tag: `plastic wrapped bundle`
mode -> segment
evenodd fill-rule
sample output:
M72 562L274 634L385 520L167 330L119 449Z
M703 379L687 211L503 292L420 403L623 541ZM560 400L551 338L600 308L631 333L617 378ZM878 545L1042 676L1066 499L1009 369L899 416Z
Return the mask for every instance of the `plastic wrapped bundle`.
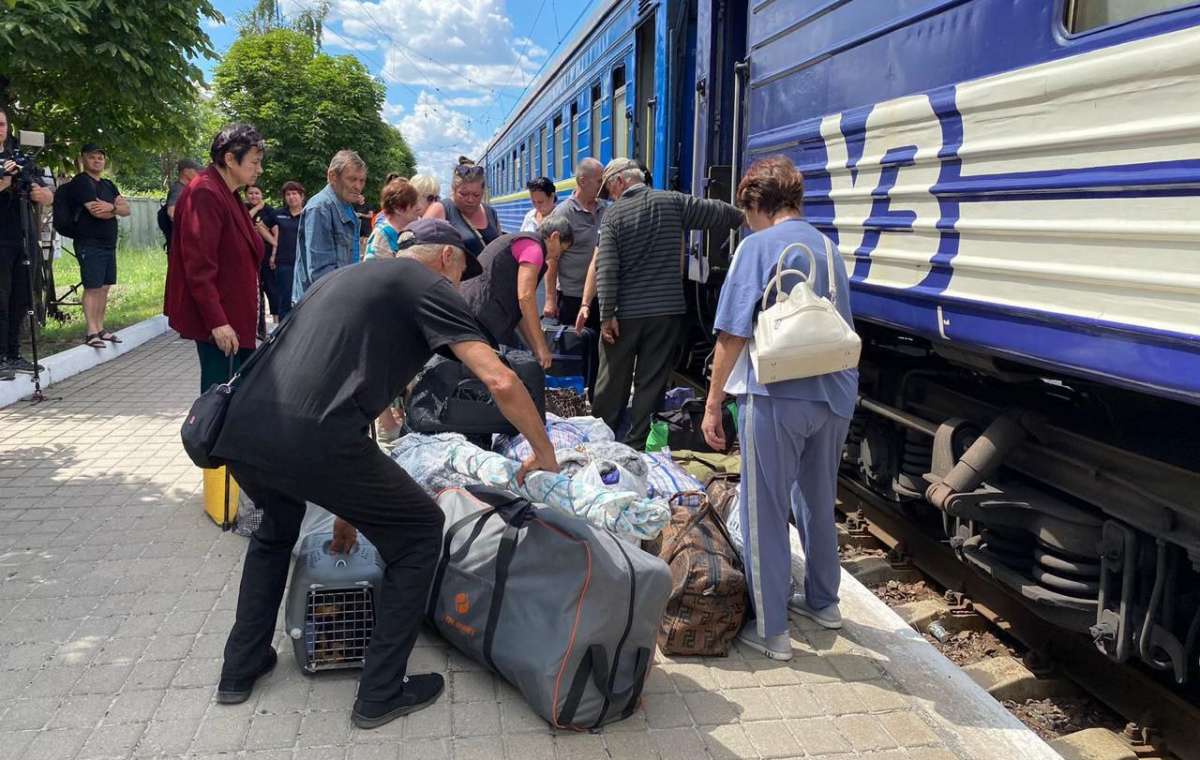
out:
M562 473L575 480L601 487L633 492L640 496L648 496L647 466L637 451L626 445L610 441L596 441L582 444L574 449L555 451Z
M648 499L632 492L614 490L574 480L563 474L537 471L528 474L523 485L518 485L515 477L521 463L494 452L487 451L471 444L460 434L443 434L431 435L410 434L397 442L391 456L424 487L429 488L428 480L451 471L483 484L505 488L516 492L533 502L564 509L601 528L609 529L626 538L637 541L655 538L670 520L670 510L665 501Z
M547 412L546 417L546 429L549 438L556 451L563 449L573 449L585 443L614 440L613 432L599 419L586 416L563 418ZM522 461L532 455L532 449L523 435L497 435L492 449L510 459Z
M656 452L645 452L640 455L647 467L648 495L652 498L669 499L677 493L705 490L700 481L673 461L669 448Z

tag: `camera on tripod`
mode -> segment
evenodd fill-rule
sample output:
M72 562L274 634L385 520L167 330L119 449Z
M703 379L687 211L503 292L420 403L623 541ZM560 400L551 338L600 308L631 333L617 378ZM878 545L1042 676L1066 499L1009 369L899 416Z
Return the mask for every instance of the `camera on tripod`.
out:
M0 176L13 176L15 185L18 192L27 192L37 181L41 174L32 155L20 149L31 150L41 150L45 144L44 133L22 130L19 134L18 144L20 148L16 147L5 149L0 154ZM9 168L9 162L16 165ZM6 146L0 146L1 150Z

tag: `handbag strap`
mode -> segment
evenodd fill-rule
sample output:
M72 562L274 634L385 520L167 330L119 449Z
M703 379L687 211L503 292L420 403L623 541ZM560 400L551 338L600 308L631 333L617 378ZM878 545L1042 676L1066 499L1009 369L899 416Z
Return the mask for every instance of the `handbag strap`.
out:
M764 290L761 303L761 309L765 311L768 307L768 301L773 291L782 291L782 278L786 275L795 275L806 281L810 281L816 266L815 255L810 247L803 243L797 242L785 247L776 263L774 275ZM822 235L824 242L827 266L827 281L830 301L836 305L838 294L833 258L835 253L830 239L826 236ZM783 269L784 262L790 252L793 248L798 248L804 251L809 261L809 274L793 269Z

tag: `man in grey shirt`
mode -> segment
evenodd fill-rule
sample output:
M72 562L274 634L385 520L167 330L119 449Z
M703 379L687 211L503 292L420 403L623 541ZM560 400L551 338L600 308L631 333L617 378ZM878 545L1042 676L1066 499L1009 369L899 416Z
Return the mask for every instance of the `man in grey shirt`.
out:
M603 167L599 161L589 157L580 161L576 174L577 187L569 198L557 206L552 215L565 217L570 224L575 241L562 255L556 268L552 266L545 275L546 301L543 316L558 318L561 325L574 325L581 309L587 311L588 326L598 330L598 317L592 304L584 304L582 300L586 278L598 241L605 205L597 199L601 186Z
M724 233L743 224L742 211L727 203L646 187L642 169L632 159L618 158L610 162L602 175L602 188L615 199L604 217L596 259L596 282L600 311L602 344L592 412L616 431L619 417L629 398L630 386L634 383L630 429L624 441L638 450L644 446L652 415L664 393L677 352L687 310L683 287L683 255L685 231L702 230Z

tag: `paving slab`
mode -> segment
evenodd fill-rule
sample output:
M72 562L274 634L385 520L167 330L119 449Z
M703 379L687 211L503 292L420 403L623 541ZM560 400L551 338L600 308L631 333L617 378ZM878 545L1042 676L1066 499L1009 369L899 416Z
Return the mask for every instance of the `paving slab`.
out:
M213 701L223 639L235 605L245 539L217 530L201 509L200 476L179 445L178 423L198 390L195 346L170 334L52 386L56 400L35 407L20 401L0 411L0 758L252 758L258 760L353 758L689 758L843 757L906 760L1050 759L1058 756L852 578L843 573L844 630L832 633L798 620L791 630L796 656L790 663L775 663L736 645L727 658L656 658L640 709L628 720L591 735L553 731L525 705L518 693L426 631L419 639L412 666L447 673L448 692L436 706L372 732L354 729L349 722L355 676L345 672L310 678L301 674L288 648L281 648L280 664L244 706L221 706Z

